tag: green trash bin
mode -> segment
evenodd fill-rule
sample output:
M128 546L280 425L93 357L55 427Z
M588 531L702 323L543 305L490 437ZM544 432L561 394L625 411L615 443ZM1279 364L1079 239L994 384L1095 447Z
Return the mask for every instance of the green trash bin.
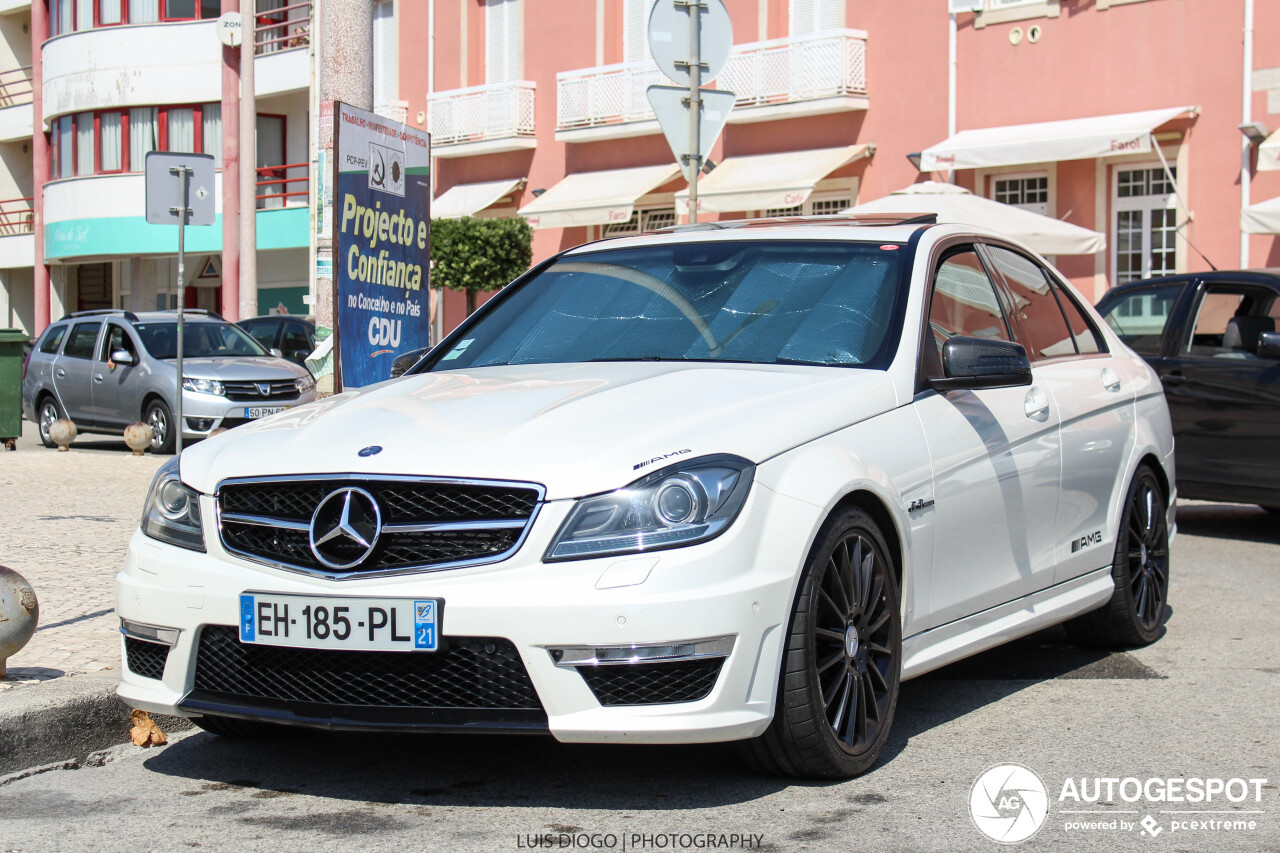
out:
M21 436L22 423L21 396L23 352L23 346L28 340L27 334L17 329L0 329L0 443L10 450L16 449L16 439Z

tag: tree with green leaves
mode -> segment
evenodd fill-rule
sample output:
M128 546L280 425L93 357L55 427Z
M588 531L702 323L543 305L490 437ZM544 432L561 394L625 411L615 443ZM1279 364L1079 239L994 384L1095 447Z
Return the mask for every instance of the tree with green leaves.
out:
M525 219L518 217L485 219L471 217L433 220L431 224L431 282L433 286L467 292L467 315L475 311L477 292L498 290L529 268L532 258L532 229Z

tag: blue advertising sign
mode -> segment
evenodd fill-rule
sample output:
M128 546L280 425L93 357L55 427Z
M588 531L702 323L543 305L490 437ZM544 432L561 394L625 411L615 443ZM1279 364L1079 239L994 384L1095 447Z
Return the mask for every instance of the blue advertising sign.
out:
M395 356L428 346L430 326L429 307L430 153L427 133L339 102L334 111L335 148L337 157L334 205L334 269L339 357L338 379L343 388L361 387L388 379Z

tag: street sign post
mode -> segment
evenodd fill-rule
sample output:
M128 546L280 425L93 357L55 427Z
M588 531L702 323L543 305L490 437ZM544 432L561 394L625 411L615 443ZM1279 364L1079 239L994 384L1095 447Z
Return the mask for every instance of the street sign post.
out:
M697 184L702 164L726 119L711 119L704 104L714 91L701 89L703 82L709 82L723 70L732 46L732 26L723 0L656 0L650 12L648 34L650 51L659 69L682 88L654 86L647 90L648 97L689 183L690 222L697 222ZM682 93L676 110L672 90ZM715 133L703 144L702 134L713 129ZM709 112L722 113L727 120L727 110L714 109ZM684 132L677 128L677 124L684 124ZM732 107L732 93L720 92L729 96ZM722 103L723 97L716 97L716 103Z
M176 452L181 454L183 424L182 405L183 383L183 353L185 293L185 229L186 225L209 226L215 222L214 175L214 159L213 155L154 151L147 153L145 160L145 210L147 223L161 225L176 224L178 228L176 366L177 386L175 396L174 423L169 427L175 430Z

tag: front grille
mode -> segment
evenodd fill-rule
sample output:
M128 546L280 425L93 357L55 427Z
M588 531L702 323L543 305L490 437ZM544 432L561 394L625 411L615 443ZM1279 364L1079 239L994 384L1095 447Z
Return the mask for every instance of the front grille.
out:
M257 701L333 706L350 709L446 709L480 711L533 711L546 716L516 648L508 639L444 637L439 652L337 651L240 644L236 627L207 625L200 634L193 688L247 705Z
M158 680L162 679L167 658L171 647L164 644L150 642L132 637L126 636L124 640L126 661L129 671L139 676Z
M725 658L708 658L698 660L637 664L590 666L578 667L579 672L602 706L669 704L698 701L709 695L715 684Z
M534 485L420 480L380 480L362 481L346 478L222 484L218 494L221 538L227 550L274 564L331 574L344 574L440 567L504 559L517 549L539 503L542 491ZM355 485L371 494L379 507L383 526L375 549L361 563L344 570L334 570L317 560L310 546L309 526L318 505L333 491ZM327 555L331 562L342 563L359 558L365 547L335 539ZM425 525L441 525L436 529L412 529ZM254 516L254 524L236 518Z
M224 392L226 397L232 401L241 402L271 401L297 398L299 393L295 380L252 381L223 381ZM264 386L268 392L264 395L260 386Z

